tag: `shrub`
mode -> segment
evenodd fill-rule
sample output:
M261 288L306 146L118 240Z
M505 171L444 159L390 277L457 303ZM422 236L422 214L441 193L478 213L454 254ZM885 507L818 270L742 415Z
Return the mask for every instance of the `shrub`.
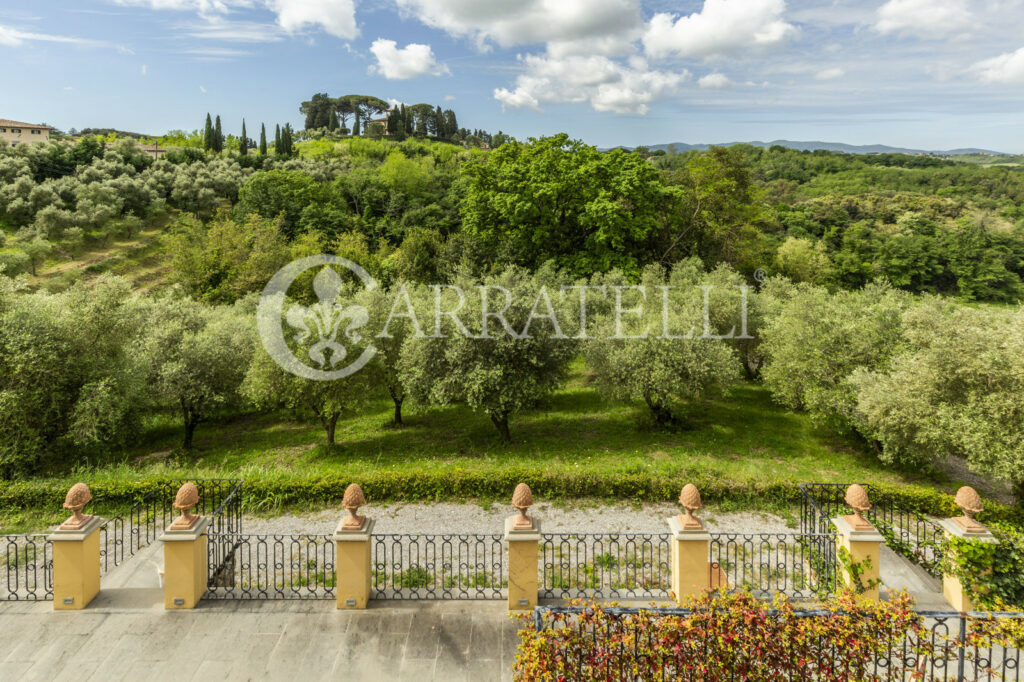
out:
M886 602L864 602L846 594L822 607L827 613L820 616L798 616L788 601L763 602L748 594L713 593L692 601L689 615L671 615L648 611L625 615L611 614L598 604L588 604L573 624L567 614L552 614L553 624L539 629L529 620L519 632L521 640L512 672L516 680L613 679L613 671L628 671L628 679L774 680L778 679L828 681L871 680L877 659L901 648L906 636L926 635L923 619L914 612L912 599L904 594ZM913 673L916 659L912 658L907 673Z

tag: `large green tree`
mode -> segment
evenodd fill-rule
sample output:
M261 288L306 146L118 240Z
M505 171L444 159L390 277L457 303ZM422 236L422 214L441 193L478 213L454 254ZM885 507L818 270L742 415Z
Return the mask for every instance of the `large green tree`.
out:
M503 247L517 264L534 267L551 258L576 276L618 268L635 276L652 255L652 245L673 202L673 194L663 185L657 171L643 158L618 150L606 153L562 135L506 144L491 152L484 163L466 166L467 190L462 206L463 224L468 231Z

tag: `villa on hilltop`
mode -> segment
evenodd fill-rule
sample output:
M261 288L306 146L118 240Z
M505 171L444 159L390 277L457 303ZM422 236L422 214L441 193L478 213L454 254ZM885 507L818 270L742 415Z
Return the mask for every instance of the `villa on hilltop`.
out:
M34 124L21 122L0 118L0 138L8 141L13 146L25 143L29 143L49 140L50 134L52 127L42 124Z

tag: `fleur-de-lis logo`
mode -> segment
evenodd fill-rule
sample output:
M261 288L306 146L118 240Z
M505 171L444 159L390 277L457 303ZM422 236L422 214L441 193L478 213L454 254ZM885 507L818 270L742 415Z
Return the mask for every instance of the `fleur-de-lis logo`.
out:
M316 337L316 342L310 345L307 352L311 360L324 369L328 364L332 369L347 356L347 349L337 340L341 325L345 320L349 321L344 330L344 337L356 344L363 340L357 329L366 325L369 318L367 310L359 305L339 306L336 301L343 288L343 279L331 268L326 266L313 278L313 288L319 301L310 306L295 305L288 309L286 316L289 325L299 330L294 337L296 342L305 347L312 338Z
M368 312L363 306L339 304L339 299L345 287L342 277L329 265L339 265L354 273L366 289L376 289L377 282L359 265L338 256L324 254L296 260L279 270L267 285L261 295L257 312L257 320L260 339L271 357L285 370L302 377L319 380L331 380L350 375L365 366L377 351L370 343L356 358L347 364L342 363L351 354L345 343L360 344L364 338L358 330L369 322ZM308 306L293 304L284 312L287 291L300 274L318 266L323 266L311 283L318 302ZM291 340L305 350L309 360L318 366L314 368L298 359L287 342L283 320L292 328Z

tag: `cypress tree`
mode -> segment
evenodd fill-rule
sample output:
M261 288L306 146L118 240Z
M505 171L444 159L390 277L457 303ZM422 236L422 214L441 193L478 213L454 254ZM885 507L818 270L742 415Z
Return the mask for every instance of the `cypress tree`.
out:
M336 111L331 110L328 125L328 130L332 131L336 131L339 127L339 123Z
M210 151L213 147L214 139L214 132L212 122L211 115L207 112L203 138L203 142L204 150Z
M281 129L280 124L276 124L275 133L275 138L274 149L276 154L280 153L282 139L281 136Z
M355 136L360 136L360 111L357 106L355 113L355 117L352 135Z
M218 153L222 151L224 138L222 133L221 120L219 115L216 115L213 150Z
M259 148L259 152L261 156L266 156L267 152L267 140L266 133L265 124L261 123L261 128Z
M245 122L243 117L242 129L241 133L240 146L240 154L244 156L247 155L248 145L248 141Z

